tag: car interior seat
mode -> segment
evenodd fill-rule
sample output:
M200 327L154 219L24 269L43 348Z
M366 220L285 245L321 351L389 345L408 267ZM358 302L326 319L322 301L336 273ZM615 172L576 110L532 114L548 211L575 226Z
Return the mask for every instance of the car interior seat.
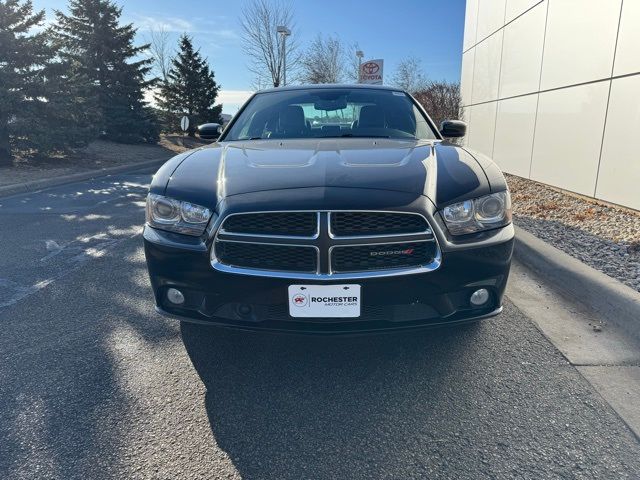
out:
M283 136L292 137L298 137L298 138L306 136L307 132L307 124L305 120L303 108L301 106L293 105L287 105L280 113L278 133Z
M362 107L361 107L358 121L357 126L358 129L373 128L385 128L385 117L382 108L376 105L367 105Z

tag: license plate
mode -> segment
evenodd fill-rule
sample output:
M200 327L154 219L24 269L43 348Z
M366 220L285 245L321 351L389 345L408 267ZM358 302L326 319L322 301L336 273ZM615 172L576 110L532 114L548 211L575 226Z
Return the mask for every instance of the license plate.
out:
M292 285L288 286L289 312L291 317L343 318L360 317L361 301L361 286L353 284L346 285Z

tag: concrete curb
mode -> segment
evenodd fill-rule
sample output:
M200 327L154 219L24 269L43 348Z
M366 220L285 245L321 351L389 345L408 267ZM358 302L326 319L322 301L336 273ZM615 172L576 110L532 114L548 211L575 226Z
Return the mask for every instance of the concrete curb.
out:
M33 192L53 187L119 173L139 170L152 167L159 167L169 159L155 160L100 169L101 170L94 170L61 176L13 185L0 186L0 197L10 196L25 193Z
M599 314L606 322L614 324L640 340L640 293L599 271L587 265L541 240L530 233L516 227L516 238L514 254L515 258L540 276L544 278L546 282L562 294L592 310Z

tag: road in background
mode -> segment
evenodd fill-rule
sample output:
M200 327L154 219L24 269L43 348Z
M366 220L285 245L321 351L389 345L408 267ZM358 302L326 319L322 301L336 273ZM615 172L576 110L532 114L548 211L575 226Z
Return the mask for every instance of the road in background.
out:
M590 478L637 478L640 471L640 443L613 410L521 311L507 300L503 315L472 326L408 333L350 337L318 337L248 333L176 323L154 313L140 236L149 172L109 177L0 200L0 442L0 478L295 478Z

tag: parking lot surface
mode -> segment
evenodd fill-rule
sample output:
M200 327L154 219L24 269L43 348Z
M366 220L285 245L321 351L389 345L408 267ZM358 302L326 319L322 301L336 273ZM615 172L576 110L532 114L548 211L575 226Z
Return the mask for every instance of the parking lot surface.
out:
M170 478L325 479L348 478L536 478L640 478L640 443L619 417L522 312L507 299L503 315L472 326L407 333L343 337L322 337L250 333L176 323L155 314L145 268L141 234L149 172L108 177L0 200L0 479Z

